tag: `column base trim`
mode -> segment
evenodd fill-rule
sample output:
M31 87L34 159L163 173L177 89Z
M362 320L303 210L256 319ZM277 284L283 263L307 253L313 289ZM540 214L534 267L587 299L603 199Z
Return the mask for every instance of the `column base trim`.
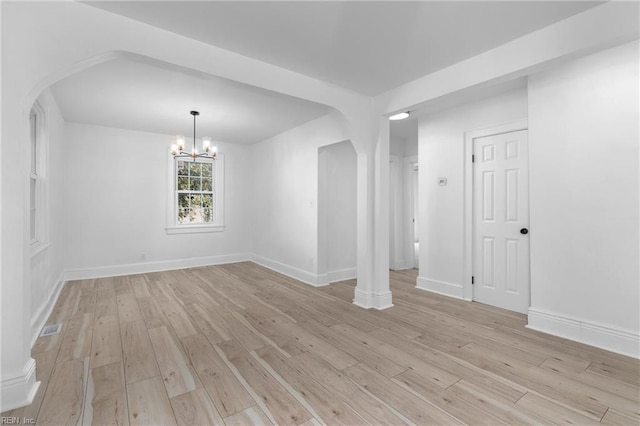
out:
M5 380L0 382L0 412L3 412L28 405L32 403L39 388L40 382L36 381L36 364L34 358L30 358L24 368L22 375Z
M361 291L356 288L354 296L353 304L365 309L372 309L383 310L394 306L392 302L392 293L389 291L381 293L369 293Z

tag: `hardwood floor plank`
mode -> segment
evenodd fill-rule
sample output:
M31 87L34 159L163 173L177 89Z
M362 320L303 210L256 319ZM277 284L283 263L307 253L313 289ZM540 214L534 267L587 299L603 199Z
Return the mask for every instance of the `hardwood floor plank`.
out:
M129 412L130 425L177 425L171 405L166 393L160 376L151 378L127 384L127 388Z
M590 418L600 420L606 411L607 407L604 402L599 400L596 395L601 396L600 392L565 378L555 373L538 367L534 367L511 358L503 357L497 352L484 348L479 348L470 344L460 349L460 355L481 368L519 384L524 387L548 396L571 407Z
M311 377L302 370L288 365L288 359L272 347L264 347L255 352L263 360L310 404L320 417L323 422L327 424L332 424L353 425L362 424L366 421L361 417L349 406L345 402L335 398L333 394L324 388Z
M190 426L191 425L224 425L224 422L207 393L204 389L198 389L171 398L170 400L178 425Z
M159 305L173 329L180 338L187 336L193 335L198 333L198 330L193 325L183 307L177 302L167 297L159 297L158 300Z
M392 425L403 424L412 424L410 420L402 417L384 402L376 397L364 388L359 386L342 373L336 370L330 365L313 353L307 352L292 358L289 362L299 369L305 372L328 390L338 396L351 407L370 424Z
M472 383L462 380L447 389L450 399L459 401L467 407L467 411L474 414L483 413L497 418L501 422L505 422L510 425L517 424L547 424L549 421L541 417L534 411L530 411L517 406L513 402L491 394L487 394L484 389ZM586 419L591 422L592 420Z
M104 292L111 291L115 292L115 277L104 277L102 278L97 278L96 281L95 285L98 292Z
M111 316L118 317L118 308L115 290L114 288L109 288L107 289L99 289L97 293L97 299L95 309L95 320L98 320L104 317Z
M121 323L141 320L142 316L135 295L127 282L128 289L121 289L120 293L116 292L118 311L118 316Z
M86 313L77 315L71 318L66 324L66 329L59 350L57 363L73 359L83 359L90 355L94 324L93 313Z
M602 424L611 425L638 425L639 423L638 418L633 416L628 415L615 410L616 409L609 409L601 421Z
M105 316L95 320L92 342L91 369L122 360L122 347L120 333L120 326L117 317L113 316Z
M325 341L299 325L284 319L277 318L275 324L281 329L306 347L309 351L313 351L326 360L337 369L341 370L352 365L355 365L358 361L346 353L334 347Z
M262 401L278 424L296 425L310 419L312 415L272 376L236 341L232 340L219 345L229 361L236 367L249 385Z
M412 370L408 370L392 379L393 382L398 384L410 391L417 396L428 401L466 424L508 424L507 422L494 414L483 410L474 410L470 409L473 405L458 396L453 389L459 382L446 389L444 389L426 380Z
M535 412L542 422L547 423L578 424L583 425L598 424L599 422L576 412L559 405L548 399L543 398L531 393L528 393L516 403L519 407L523 407Z
M169 323L163 312L161 310L156 299L152 297L141 297L136 299L144 321L148 329L153 328L169 325Z
M418 424L464 424L461 421L437 407L429 403L425 400L418 398L395 383L387 380L373 370L363 364L359 364L344 370L344 373L354 381L362 386Z
M307 351L307 347L303 345L293 338L280 330L277 326L277 322L284 320L284 317L279 317L277 314L270 317L259 316L255 311L245 310L236 313L240 315L260 333L271 341L290 356L294 356Z
M95 309L96 300L97 294L97 290L95 286L95 280L83 280L80 285L80 292L78 302L75 307L72 313L72 316L89 313L93 313Z
M383 330L381 331L387 334L380 335L380 330L376 330L370 333L364 333L356 329L345 324L340 324L332 328L347 336L351 336L358 339L383 356L406 368L410 368L414 370L425 378L442 387L445 388L458 381L461 377L447 371L420 358L418 351L421 350L418 344L411 347L413 352L407 351L405 346L401 352L398 347L393 344L397 342L391 340L393 336Z
M228 335L230 336L249 351L259 348L265 345L265 342L241 321L234 316L234 311L230 311L223 307L222 312L226 311L222 316L221 321L226 324Z
M610 378L624 382L634 386L640 386L640 373L638 367L640 364L640 360L634 365L630 365L626 363L618 363L612 360L606 362L594 362L589 365L586 370L593 373L599 374L605 377Z
M255 401L222 360L205 336L201 334L195 334L181 339L186 353L200 380L223 418L230 416L254 405Z
M209 339L212 344L216 344L233 339L227 328L226 323L219 318L215 316L213 312L208 310L198 303L195 303L188 306L187 312L196 328Z
M312 320L303 322L304 327L312 331L317 335L321 337L329 343L370 367L379 373L389 378L396 376L407 369L407 366L402 366L381 355L366 344L355 338L346 336L329 327L325 327Z
M80 292L80 281L72 281L66 283L63 288L46 323L47 325L64 322L71 317L78 303Z
M37 423L42 424L60 425L61 424L75 424L79 419L82 413L83 391L83 362L79 360L70 360L56 365L54 369L48 385L46 394L39 413Z
M585 369L582 370L578 367L555 358L550 358L540 365L540 367L566 376L574 380L591 387L598 388L630 400L638 400L640 397L640 390L637 386L592 372Z
M130 280L130 284L136 298L152 297L148 287L148 280L144 274L137 274L129 276Z
M202 386L196 374L192 369L186 354L183 352L181 344L174 337L166 326L153 329L149 329L149 334L164 383L168 394L170 398L195 390Z
M147 328L142 320L126 322L121 324L121 332L126 382L130 383L154 377L160 374L156 361L155 355L152 347Z
M253 406L242 411L232 416L230 416L224 419L226 426L247 426L252 425L259 426L274 425L270 420L260 408L256 406Z
M122 362L117 362L92 369L91 373L89 386L92 390L92 397L89 402L92 408L91 424L98 425L105 425L109 424L120 425L129 425L129 416L124 374L124 368ZM85 425L87 419L85 415Z

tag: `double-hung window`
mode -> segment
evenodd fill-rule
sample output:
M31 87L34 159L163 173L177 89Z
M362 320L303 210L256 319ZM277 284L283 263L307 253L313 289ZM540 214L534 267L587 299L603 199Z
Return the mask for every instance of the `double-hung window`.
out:
M214 232L224 230L223 179L224 158L220 153L215 160L207 159L175 158L170 159L172 193L170 197L171 203L167 233Z

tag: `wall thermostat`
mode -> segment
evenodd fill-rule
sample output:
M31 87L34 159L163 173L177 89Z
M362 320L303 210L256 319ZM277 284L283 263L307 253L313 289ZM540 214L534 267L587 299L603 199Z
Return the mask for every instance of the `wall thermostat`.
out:
M439 177L438 180L438 185L441 186L446 186L447 184L447 178L445 177Z

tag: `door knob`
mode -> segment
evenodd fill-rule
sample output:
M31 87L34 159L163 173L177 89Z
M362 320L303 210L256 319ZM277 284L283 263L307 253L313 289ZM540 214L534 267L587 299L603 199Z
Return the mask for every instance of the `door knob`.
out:
M528 232L529 232L527 228L522 228L520 231L520 233L524 235L528 234Z

